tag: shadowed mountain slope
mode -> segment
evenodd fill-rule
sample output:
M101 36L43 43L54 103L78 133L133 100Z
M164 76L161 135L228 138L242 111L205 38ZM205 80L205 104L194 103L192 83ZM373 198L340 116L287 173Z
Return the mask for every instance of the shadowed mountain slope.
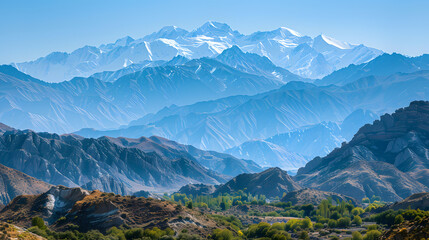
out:
M350 142L335 150L323 158L318 157L307 163L305 167L301 168L295 178L299 183L305 186L322 190L335 192L351 196L359 200L374 195L381 196L384 201L396 201L409 196L414 193L428 191L429 167L429 158L427 154L429 150L429 102L421 101L414 101L407 107L399 109L393 114L386 114L372 124L365 125L358 131Z

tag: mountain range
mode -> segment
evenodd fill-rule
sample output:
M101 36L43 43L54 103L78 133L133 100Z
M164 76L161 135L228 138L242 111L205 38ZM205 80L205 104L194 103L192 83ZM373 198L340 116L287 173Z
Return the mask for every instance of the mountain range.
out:
M110 128L118 127L149 113L153 113L173 104L182 105L236 95L252 95L278 88L288 81L305 80L285 70L275 66L266 58L253 54L245 54L236 47L224 51L218 58L230 64L243 64L242 71L223 63L218 59L205 58L190 60L182 60L178 57L159 66L142 68L138 71L122 75L123 71L119 70L119 79L113 82L108 82L92 77L87 78L77 77L71 80L54 84L41 81L23 73L10 66L0 66L0 76L2 88L0 102L4 106L0 111L0 120L17 128L62 133L75 131L85 127Z
M227 24L209 21L193 31L189 31L173 26L168 26L140 39L134 39L128 36L120 39L113 43L105 44L98 46L85 46L70 53L60 52L54 52L46 56L33 61L11 64L24 73L49 82L59 82L72 79L74 77L87 77L98 72L115 71L134 64L142 66L149 62L167 61L176 56L182 56L192 60L204 57L215 57L226 49L236 45L246 52L254 53L267 58L277 65L305 78L321 78L334 71L352 64L360 64L371 60L383 52L363 45L356 45L339 41L324 35L320 35L314 38L302 35L296 31L283 27L270 31L259 31L248 35L244 35L232 29Z
M99 137L103 136L140 138L156 135L205 150L226 151L240 158L249 158L264 166L280 166L286 169L296 169L315 156L325 154L344 141L350 140L353 133L363 122L358 121L362 117L355 117L355 126L348 131L340 130L340 125L352 113L361 109L374 115L380 115L406 105L413 100L428 99L427 88L428 73L424 70L405 74L400 71L422 69L429 64L427 55L417 58L408 58L398 54L384 54L358 68L354 65L335 72L321 81L332 79L344 80L344 75L338 72L351 72L353 76L362 76L358 72L375 74L357 79L353 78L344 85L321 84L317 85L274 65L268 58L242 51L234 45L214 58L188 59L181 57L124 75L119 74L118 79L112 82L91 77L79 78L59 83L47 83L25 74L10 66L0 66L1 101L0 121L18 128L61 133L79 130L76 134L88 137ZM304 131L306 137L297 144L288 140L289 133L296 140ZM384 71L376 70L384 67L383 62L396 64ZM316 139L322 135L316 131L324 131L327 138ZM253 154L246 150L254 143ZM369 122L373 119L361 116ZM324 145L314 143L322 140ZM280 164L273 165L278 159Z
M300 167L304 166L307 161L317 156L324 156L337 147L340 147L342 142L349 141L357 130L366 123L370 123L378 118L376 114L368 110L358 109L345 118L342 123L330 122L324 122L317 124L302 127L292 131L285 133L278 134L264 140L255 140L247 141L240 145L224 151L239 158L252 159L260 165L264 167L272 167L277 166L292 172Z
M299 82L290 82L277 89L250 96L244 96L240 95L182 106L173 105L165 108L154 114L149 114L118 129L104 130L83 129L75 133L83 136L90 137L110 136L115 137L122 136L133 137L158 135L169 139L201 148L227 152L241 158L249 158L264 166L273 166L266 161L268 157L273 162L280 160L278 165L290 169L300 167L303 162L316 156L323 156L343 142L351 140L354 133L361 125L371 122L377 115L392 112L396 109L407 105L414 100L429 100L428 84L429 78L428 71L418 71L411 73L397 73L387 76L372 76L364 77L343 86L330 85L326 86L319 86L311 83ZM383 55L374 60L396 58L403 59L401 55ZM298 164L290 163L284 159L295 159ZM254 152L250 153L246 148L250 148ZM318 140L324 144L317 144Z
M233 176L224 175L209 169L210 168L234 175L245 172L252 172L262 170L258 165L250 161L240 160L229 155L212 152L207 152L188 146L184 146L171 141L154 137L150 139L143 138L139 139L116 139L105 137L97 139L88 139L75 135L61 135L46 133L37 133L29 130L23 131L15 130L4 132L0 137L0 163L53 185L63 185L71 187L81 186L89 190L96 189L108 192L113 192L126 195L141 190L149 190L157 192L170 191L189 183L203 183L218 184L224 182ZM209 167L202 166L199 161ZM231 165L235 169L228 169Z
M428 173L429 165L428 151L429 121L429 102L421 101L414 101L407 107L399 109L392 114L386 114L377 120L360 128L351 141L342 145L323 158L317 157L298 170L295 180L302 185L308 187L326 191L331 191L343 194L359 199L375 195L380 196L386 201L396 201L409 196L414 193L429 191Z

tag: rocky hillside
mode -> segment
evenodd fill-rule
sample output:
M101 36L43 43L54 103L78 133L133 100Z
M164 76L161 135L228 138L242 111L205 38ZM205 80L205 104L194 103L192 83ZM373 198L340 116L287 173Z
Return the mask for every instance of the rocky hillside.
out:
M277 197L281 197L285 193L301 189L300 185L295 182L287 173L279 168L271 168L259 173L247 174L241 174L224 184L218 187L214 193L215 196L221 193L230 193L242 190L249 193L253 195L260 194L264 195L270 198Z
M429 218L428 217L421 219L416 219L412 221L406 221L398 225L395 225L390 229L383 234L380 239L385 240L398 240L396 239L406 240L425 239L429 238Z
M11 201L15 197L20 195L37 194L47 191L51 186L51 185L44 182L36 179L21 172L11 168L9 168L1 164L0 165L0 204L6 204Z
M184 194L196 196L197 195L209 195L214 193L216 189L216 186L211 185L199 184L188 184L179 189L179 191L177 192Z
M0 222L0 239L9 239L30 240L46 240L46 238L44 238L28 231L8 223Z
M397 210L402 209L417 209L429 211L429 194L428 192L424 192L422 193L418 193L414 194L399 202L397 202L387 207L389 209Z
M31 176L55 185L64 185L69 187L84 186L89 189L99 189L104 191L125 194L141 190L150 190L165 191L169 189L178 189L182 186L189 183L197 183L218 184L225 181L225 176L218 174L203 167L193 158L178 157L166 159L155 152L148 153L136 148L123 147L106 138L94 139L88 139L73 135L62 135L43 133L37 133L30 131L18 131L14 132L7 132L0 136L0 163L23 172Z
M5 132L8 131L12 131L15 129L11 127L2 123L0 123L0 134Z
M43 218L50 226L53 230L67 230L71 223L77 225L79 231L85 231L96 229L104 232L111 227L125 225L132 227L158 227L163 229L169 227L178 232L185 228L192 233L208 234L216 227L216 223L197 212L166 201L130 196L123 196L95 191L90 192L79 188L69 188L57 186L42 194L38 195L32 195L20 196L16 198L0 212L0 221L9 221L21 227L30 227L32 217L39 216Z
M294 205L301 205L308 204L319 205L323 199L332 199L334 205L338 201L342 202L343 201L347 202L351 201L356 206L358 205L358 201L355 199L344 195L331 192L320 191L318 190L306 188L300 190L289 192L280 200L283 202L290 202Z
M394 114L386 114L372 124L365 125L358 131L350 142L335 150L322 159L318 157L307 163L305 167L300 169L295 179L302 185L312 188L344 194L359 199L376 195L381 196L384 201L397 201L409 196L414 193L428 191L429 183L429 158L427 153L429 149L429 102L421 101L414 101L408 107L399 109Z

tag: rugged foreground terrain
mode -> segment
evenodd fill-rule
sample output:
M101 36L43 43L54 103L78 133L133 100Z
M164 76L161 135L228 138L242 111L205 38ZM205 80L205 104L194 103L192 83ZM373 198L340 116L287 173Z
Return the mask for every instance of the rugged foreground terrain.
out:
M53 187L45 193L38 195L24 195L16 198L0 212L0 221L8 221L22 227L31 227L31 218L40 216L49 224L52 229L59 230L66 230L73 229L78 225L78 230L84 232L95 229L105 232L110 228L115 226L118 227L125 225L130 227L149 228L157 227L164 229L168 227L178 232L185 228L191 232L206 235L216 228L217 224L197 211L182 207L182 206L165 201L139 197L116 195L112 193L103 193L99 191L94 191L90 192L79 188L68 188L59 186Z

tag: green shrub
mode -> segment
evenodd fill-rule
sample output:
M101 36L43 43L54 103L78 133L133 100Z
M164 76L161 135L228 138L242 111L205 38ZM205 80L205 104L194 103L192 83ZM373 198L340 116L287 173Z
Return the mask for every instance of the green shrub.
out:
M227 229L216 229L213 231L212 238L212 239L219 240L231 240L233 239L233 235L231 231Z
M324 228L324 224L320 223L316 223L314 226L315 229L320 229Z
M299 235L299 239L308 240L309 238L310 240L309 235L307 231L301 231Z
M349 227L351 222L350 218L346 217L341 217L343 218L338 219L337 223L337 227L341 228L345 228Z
M337 221L332 219L331 218L328 222L328 227L331 228L335 228L337 225Z
M372 231L368 231L363 238L365 240L378 240L381 235L381 232L377 230L370 230Z
M371 225L368 225L367 228L368 231L377 230L378 228L379 227L375 224Z
M363 214L365 211L363 208L357 207L355 208L351 211L351 213L352 215L357 216Z
M42 230L45 230L47 228L43 219L39 217L34 217L32 220L32 226L35 226Z
M357 232L353 232L352 235L352 240L363 240L363 235L362 237L361 233L356 231Z
M396 216L394 220L394 224L399 224L403 222L404 221L404 217L400 214Z
M362 224L362 220L360 216L356 215L357 216L354 216L353 220L353 224L358 225L356 226L361 226Z

